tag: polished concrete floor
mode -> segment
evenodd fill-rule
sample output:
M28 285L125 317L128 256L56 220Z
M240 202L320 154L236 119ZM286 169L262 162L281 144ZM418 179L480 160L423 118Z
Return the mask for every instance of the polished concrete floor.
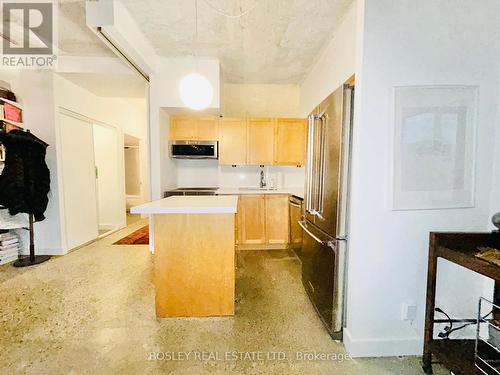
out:
M240 253L238 257L237 284L237 309L235 318L195 319L156 319L154 309L154 289L152 283L152 258L146 246L112 246L113 242L144 225L146 221L138 221L123 230L86 247L32 268L16 269L9 265L0 267L0 374L194 374L339 374L421 374L418 358L399 358L342 360L345 354L342 344L332 341L320 323L301 286L298 259L286 251ZM299 360L296 355L305 352L329 353L330 360ZM272 352L281 352L286 358L273 357ZM191 352L187 357L178 352Z
M128 211L126 217L127 225L132 225L138 222L142 222L141 221L145 224L147 224L147 219L145 219L141 218L141 215L134 214L130 214Z

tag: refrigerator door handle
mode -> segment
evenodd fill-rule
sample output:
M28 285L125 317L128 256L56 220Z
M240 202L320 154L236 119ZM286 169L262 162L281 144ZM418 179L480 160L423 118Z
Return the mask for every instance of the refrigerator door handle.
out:
M324 241L322 240L310 231L302 221L298 221L299 226L312 238L319 243L323 245L325 245L335 250L337 248L336 247L333 241Z
M324 177L325 173L326 155L325 129L327 125L327 118L325 113L323 113L317 117L320 122L320 130L319 151L320 155L319 157L319 161L318 187L318 200L316 209L316 213L319 217L323 214L324 206L324 189L325 179Z
M311 114L308 119L308 136L307 159L307 186L306 197L305 208L307 212L312 213L313 208L312 205L313 181L313 166L314 144L314 134L315 118L314 114Z

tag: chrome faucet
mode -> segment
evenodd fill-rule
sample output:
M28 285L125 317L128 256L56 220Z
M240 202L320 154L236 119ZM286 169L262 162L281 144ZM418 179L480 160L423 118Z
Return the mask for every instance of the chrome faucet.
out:
M261 170L260 175L260 188L265 188L267 184L266 184L264 172L265 171Z

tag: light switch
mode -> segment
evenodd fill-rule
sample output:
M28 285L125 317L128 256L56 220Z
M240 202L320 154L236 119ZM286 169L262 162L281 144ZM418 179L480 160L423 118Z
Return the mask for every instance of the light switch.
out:
M411 303L403 303L401 306L401 320L406 321L413 321L416 319L417 311L417 307L415 304Z

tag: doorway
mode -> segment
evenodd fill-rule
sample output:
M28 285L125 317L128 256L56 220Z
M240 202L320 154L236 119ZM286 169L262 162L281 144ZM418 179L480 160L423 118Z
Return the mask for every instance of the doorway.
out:
M140 149L141 140L138 138L128 134L124 134L124 155L125 177L125 190L126 198L127 220L127 225L132 224L138 220L140 220L140 216L136 215L132 215L129 213L130 207L137 205L142 203L142 185L141 162L141 147Z

